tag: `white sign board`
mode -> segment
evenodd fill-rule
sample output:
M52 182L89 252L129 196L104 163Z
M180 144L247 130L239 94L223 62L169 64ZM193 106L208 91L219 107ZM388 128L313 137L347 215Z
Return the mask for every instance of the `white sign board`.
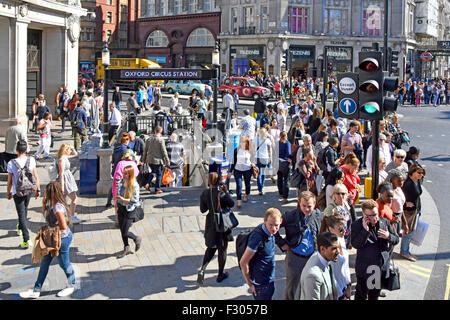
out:
M356 84L354 80L348 77L344 77L346 78L342 78L338 85L339 86L339 90L344 94L349 95L356 91Z

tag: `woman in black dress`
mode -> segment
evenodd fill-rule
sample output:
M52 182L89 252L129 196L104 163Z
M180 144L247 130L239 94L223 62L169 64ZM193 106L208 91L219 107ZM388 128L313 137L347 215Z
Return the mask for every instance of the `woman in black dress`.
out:
M228 277L228 273L224 271L226 260L228 241L233 241L231 230L227 232L217 232L215 227L214 218L214 212L218 212L218 205L219 193L220 195L220 205L222 209L230 208L234 207L234 202L224 184L219 186L219 177L217 173L214 172L209 174L208 180L209 186L200 196L200 209L202 213L209 211L206 217L205 228L205 244L207 248L203 260L202 266L198 274L197 283L202 286L204 279L204 273L207 266L214 256L216 251L218 250L218 256L219 272L216 281L221 282Z

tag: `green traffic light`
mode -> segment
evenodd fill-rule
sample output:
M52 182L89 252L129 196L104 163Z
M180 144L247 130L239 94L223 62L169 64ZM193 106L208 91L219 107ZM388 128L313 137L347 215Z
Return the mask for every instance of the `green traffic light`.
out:
M378 104L374 102L366 104L363 107L363 111L368 114L372 114L376 113L380 111Z

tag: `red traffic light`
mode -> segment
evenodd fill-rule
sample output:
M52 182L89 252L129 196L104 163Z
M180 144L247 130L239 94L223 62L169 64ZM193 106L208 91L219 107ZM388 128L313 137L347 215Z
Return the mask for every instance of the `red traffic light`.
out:
M359 68L360 69L364 71L371 72L378 70L380 66L377 60L373 58L366 58L360 63Z
M374 80L370 80L363 82L360 86L360 90L370 93L376 92L376 91L380 90L380 86L378 82Z

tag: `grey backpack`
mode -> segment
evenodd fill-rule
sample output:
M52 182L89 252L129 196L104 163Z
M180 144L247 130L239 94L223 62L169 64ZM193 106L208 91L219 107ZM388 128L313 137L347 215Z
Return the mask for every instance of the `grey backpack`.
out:
M35 178L33 173L30 169L30 157L28 157L24 167L22 169L16 159L13 159L13 162L17 169L17 174L16 193L17 197L23 197L29 195L37 190L36 178Z

